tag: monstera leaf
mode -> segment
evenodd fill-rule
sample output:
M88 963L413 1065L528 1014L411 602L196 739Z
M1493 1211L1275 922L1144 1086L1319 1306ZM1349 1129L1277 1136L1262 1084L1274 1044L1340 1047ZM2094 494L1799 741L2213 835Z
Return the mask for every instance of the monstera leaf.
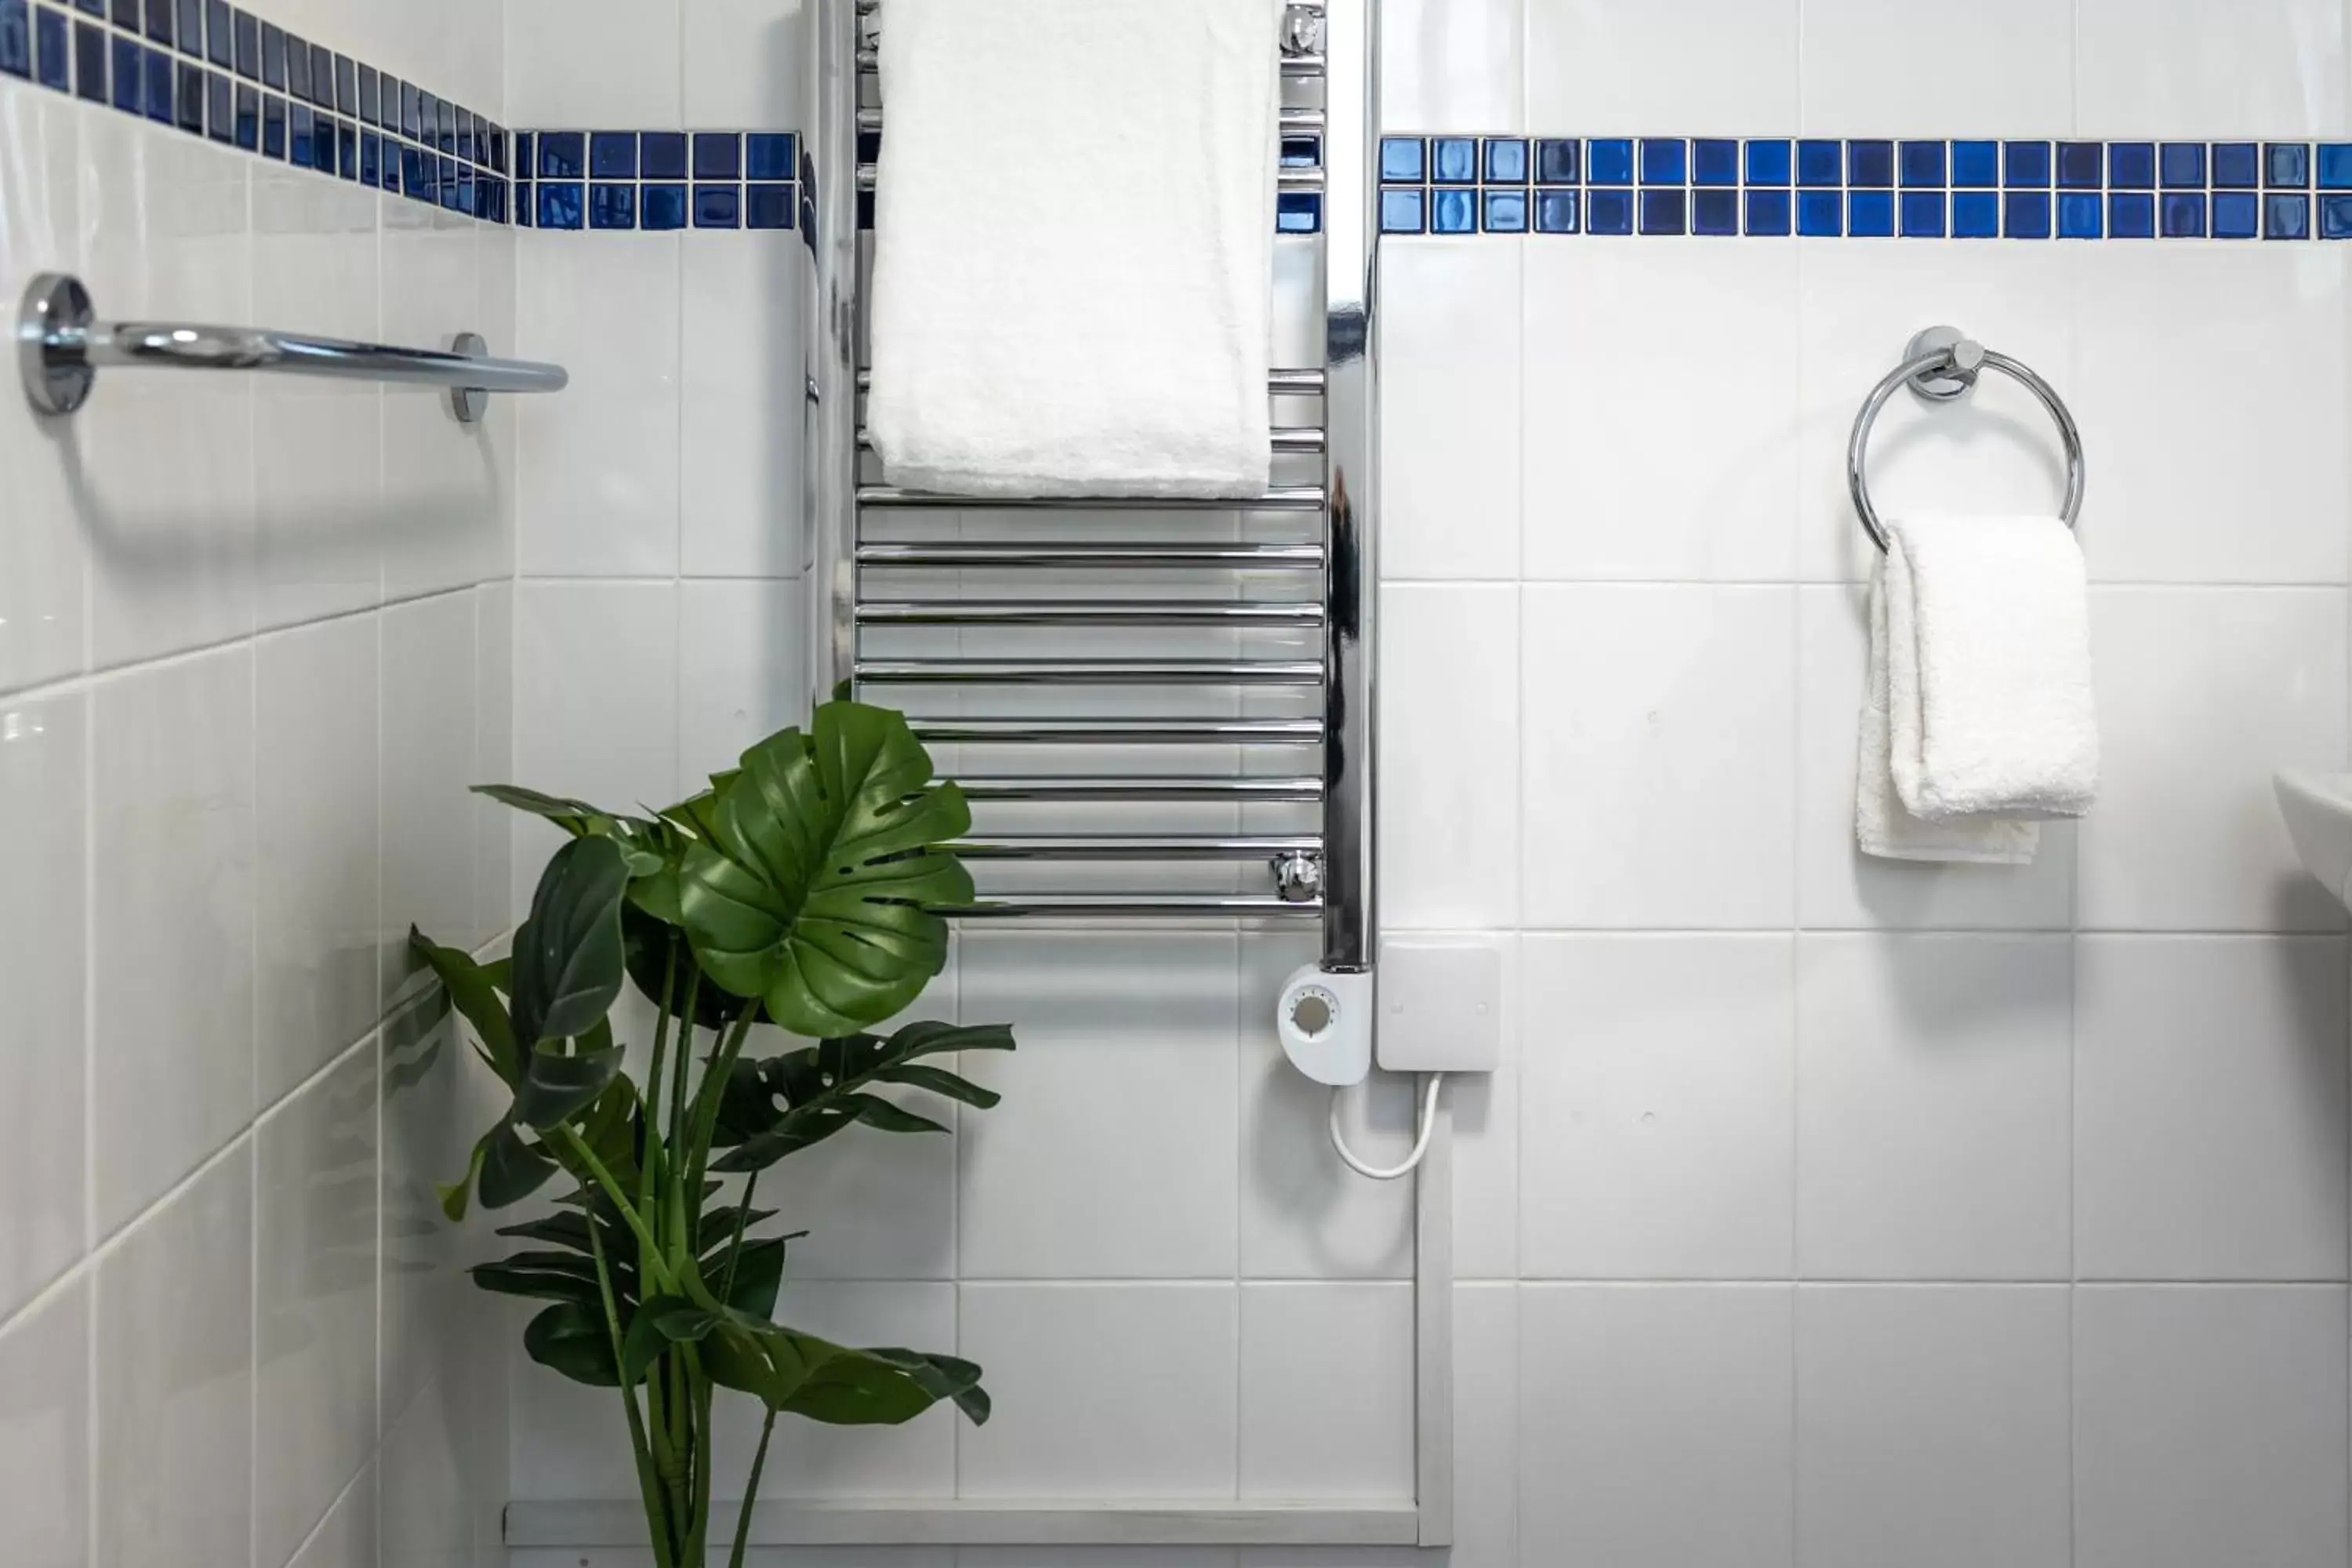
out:
M877 1085L890 1084L920 1089L982 1110L997 1104L999 1095L945 1068L922 1064L921 1058L973 1050L1013 1050L1015 1045L1010 1027L999 1026L958 1026L929 1022L908 1025L886 1040L867 1034L830 1040L758 1062L738 1061L721 1097L714 1145L730 1150L710 1168L722 1173L760 1171L856 1124L888 1131L945 1131L940 1124L869 1092Z
M705 974L736 996L761 998L773 1022L793 1032L815 1037L845 1037L909 1005L945 964L948 931L934 909L967 904L974 893L969 874L942 846L970 831L970 811L955 784L931 785L932 763L900 714L856 703L833 702L817 709L809 733L787 730L751 750L703 816L710 837L686 847L680 881L681 917Z

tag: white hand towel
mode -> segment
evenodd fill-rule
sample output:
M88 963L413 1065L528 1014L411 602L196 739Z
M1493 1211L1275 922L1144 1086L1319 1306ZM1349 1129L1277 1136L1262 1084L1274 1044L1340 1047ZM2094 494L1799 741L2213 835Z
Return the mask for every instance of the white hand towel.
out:
M2089 640L2086 571L2072 531L2055 518L1946 518L1890 522L1891 547L1884 566L1890 769L1901 801L1912 816L1930 823L1988 816L2031 820L2083 816L2092 808L2098 784L2099 753Z
M1890 764L1892 731L1885 574L1883 564L1873 579L1870 602L1871 642L1866 695L1861 720L1857 786L1857 841L1863 853L1877 858L1914 861L1990 864L2028 864L2038 851L2040 830L2036 823L1990 817L1965 817L1930 824L1913 816L1898 795Z
M974 495L1252 496L1268 486L1271 457L1268 395L1283 0L887 0L881 18L880 66L887 124L877 177L868 426L892 484Z

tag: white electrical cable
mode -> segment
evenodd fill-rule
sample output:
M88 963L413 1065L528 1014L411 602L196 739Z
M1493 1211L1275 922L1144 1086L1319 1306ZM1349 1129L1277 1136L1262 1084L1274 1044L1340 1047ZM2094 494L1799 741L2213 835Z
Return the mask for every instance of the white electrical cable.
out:
M1407 1159L1401 1164L1386 1169L1367 1164L1349 1149L1342 1129L1342 1108L1346 1087L1334 1088L1331 1099L1328 1121L1329 1140L1341 1161L1359 1174L1376 1181L1394 1181L1410 1173L1420 1164L1428 1149L1434 1124L1436 1102L1445 1075L1442 1073L1429 1073L1420 1106L1416 1140Z

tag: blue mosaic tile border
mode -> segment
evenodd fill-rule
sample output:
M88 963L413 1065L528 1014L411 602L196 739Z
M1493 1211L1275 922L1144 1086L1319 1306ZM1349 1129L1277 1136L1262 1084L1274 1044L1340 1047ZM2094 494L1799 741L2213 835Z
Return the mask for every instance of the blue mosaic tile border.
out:
M814 231L814 168L795 132L541 130L516 132L516 221L520 226L565 231L756 229Z
M1380 227L1391 235L1517 234L2044 239L2352 239L2352 142L1633 138L1563 139L1450 136L1383 138L1381 149Z
M73 6L0 0L0 72L278 162L395 194L489 222L506 222L509 205L509 135L504 128L430 91L315 42L309 42L222 0L73 0Z

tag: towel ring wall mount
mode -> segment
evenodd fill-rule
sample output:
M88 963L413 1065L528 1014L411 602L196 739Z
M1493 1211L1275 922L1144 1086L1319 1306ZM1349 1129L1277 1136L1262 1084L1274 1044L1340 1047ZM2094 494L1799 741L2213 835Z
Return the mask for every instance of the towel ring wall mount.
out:
M1906 386L1926 402L1942 404L1958 400L1974 389L1984 368L1999 371L2021 384L2042 405L2058 427L2067 464L2067 485L2062 517L2070 529L2078 522L2085 487L2085 461L2079 427L2065 403L2044 379L2020 362L1991 350L1953 327L1938 325L1917 333L1906 347L1903 362L1874 387L1857 416L1848 450L1849 489L1864 529L1883 554L1889 547L1889 539L1868 494L1865 469L1868 442L1876 419L1898 389Z

